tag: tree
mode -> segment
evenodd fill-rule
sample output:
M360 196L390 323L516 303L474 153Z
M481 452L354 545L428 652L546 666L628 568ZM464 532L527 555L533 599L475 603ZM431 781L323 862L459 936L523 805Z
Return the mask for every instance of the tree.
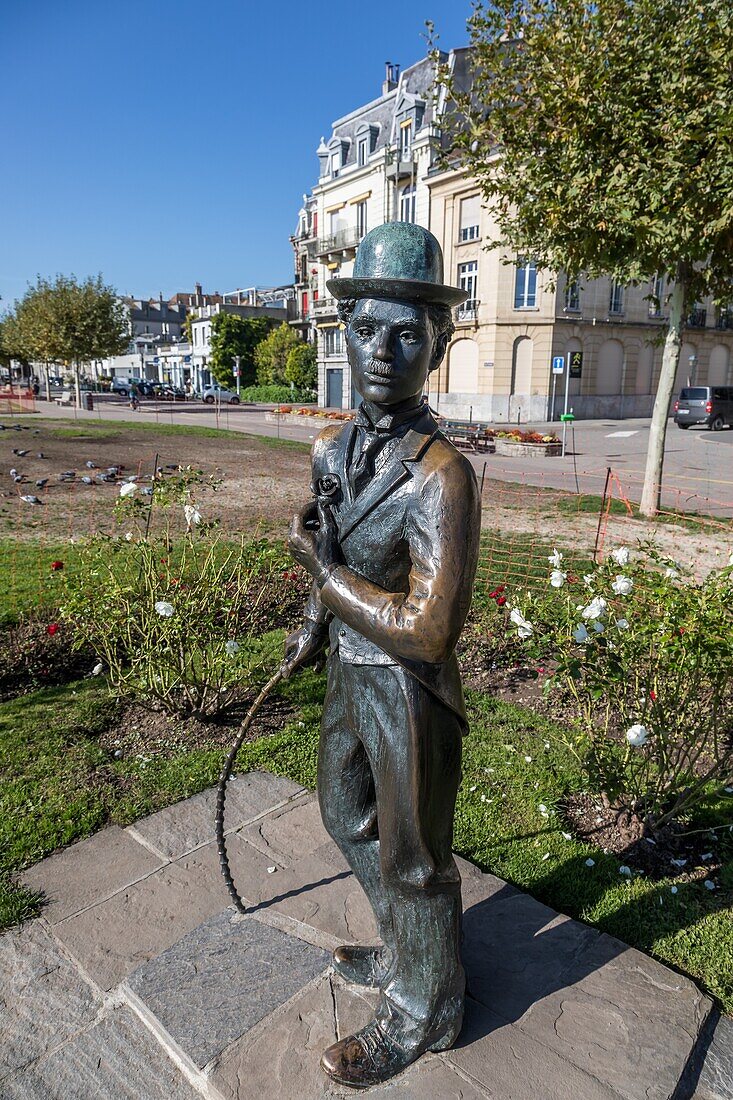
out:
M255 356L257 367L257 382L262 385L285 385L289 383L286 374L286 368L289 352L301 342L300 337L287 323L283 322L280 326L272 330L256 349Z
M52 282L38 277L36 284L29 287L4 326L10 325L10 341L29 360L59 362L72 365L74 374L77 406L81 404L80 383L80 364L124 352L130 340L129 322L124 305L113 288L104 284L102 276L90 277L80 282L73 276L58 275Z
M231 387L234 383L233 369L235 356L240 356L240 381L243 386L252 385L256 380L255 349L267 336L274 322L267 318L247 318L227 313L219 313L213 317L211 343L212 355L210 364L213 376L220 385Z
M727 0L478 0L471 20L472 88L462 90L445 70L439 74L454 102L448 147L478 178L485 201L498 220L502 247L533 258L552 273L565 269L570 280L609 275L623 283L642 283L662 275L667 279L669 320L664 337L663 363L654 405L641 510L651 516L659 507L666 426L678 363L684 318L692 304L711 294L717 303L728 302L733 274L733 71L733 17Z
M286 380L298 390L317 390L317 359L315 345L299 341L289 352L286 360L285 373Z

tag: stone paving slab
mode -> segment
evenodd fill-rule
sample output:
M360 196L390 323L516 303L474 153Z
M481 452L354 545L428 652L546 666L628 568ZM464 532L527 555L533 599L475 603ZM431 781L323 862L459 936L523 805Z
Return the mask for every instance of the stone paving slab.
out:
M0 1082L11 1072L54 1049L94 1022L101 1005L101 997L60 952L57 945L39 922L33 922L20 930L6 933L0 937ZM0 1084L0 1096L4 1096L4 1086Z
M629 1100L638 1100L640 1080L645 1083L644 1100L667 1100L672 1095L712 1004L689 980L638 951L604 934L577 956L577 969L567 985L533 1002L519 1021L519 1027L578 1067L604 1081Z
M733 1018L723 1015L718 1022L700 1074L693 1100L733 1100Z
M2 1100L188 1100L195 1094L214 1100L345 1098L355 1095L328 1082L319 1069L320 1052L334 1039L359 1029L371 1015L375 993L348 987L326 969L329 954L319 948L350 940L374 942L374 923L363 894L319 822L314 798L294 788L259 821L245 821L227 840L236 884L255 911L246 918L233 918L213 842L200 844L214 792L187 801L124 832L123 865L142 824L140 851L156 860L193 843L194 849L115 890L117 868L98 861L99 892L94 895L91 850L75 845L82 858L81 889L72 904L89 906L52 921L41 918L18 933L1 935L0 1022L5 1079L0 1086ZM711 1005L694 984L620 942L559 914L460 859L464 883L465 957L470 987L466 1023L456 1049L427 1057L393 1081L368 1095L426 1100L671 1100L684 1100L676 1085L693 1064L692 1052ZM726 1090L731 1036L724 1023L699 1079L696 1100L733 1100ZM242 796L239 813L254 812L273 791L266 778L252 780L252 799ZM58 878L58 901L73 898L74 860ZM111 1008L100 990L110 990L114 1005L127 998L136 1012ZM41 888L60 863L47 860L38 871Z
M57 924L54 929L56 936L103 989L110 990L143 963L159 954L207 919L226 908L230 901L220 872L213 844L166 866L147 878L96 906Z
M163 859L152 854L119 827L112 826L102 830L91 838L81 841L34 865L20 876L20 881L30 889L43 891L49 901L44 910L44 917L50 924L55 924L67 917L103 900L119 890L141 879L162 865Z
M330 964L329 954L298 939L247 917L239 919L232 908L200 925L172 947L133 973L125 983L157 1018L169 1034L199 1067L203 1067L243 1034L291 997Z
M196 795L179 804L166 808L138 821L128 832L143 839L168 860L174 860L191 851L214 840L214 823L216 804L216 789L212 788ZM228 832L237 829L303 793L305 789L288 779L260 771L237 776L228 784L225 805L225 827Z
M201 1094L191 1086L160 1046L129 1009L120 1008L95 1026L75 1037L73 1041L2 1082L0 1094L4 1100L200 1100Z

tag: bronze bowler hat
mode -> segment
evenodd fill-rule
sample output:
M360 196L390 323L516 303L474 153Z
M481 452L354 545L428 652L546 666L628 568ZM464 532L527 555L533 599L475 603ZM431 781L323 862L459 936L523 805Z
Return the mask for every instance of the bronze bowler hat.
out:
M373 297L451 306L459 305L468 298L468 291L444 284L443 259L440 244L433 234L421 226L407 222L390 222L374 228L363 239L358 247L352 277L331 279L326 285L336 299Z

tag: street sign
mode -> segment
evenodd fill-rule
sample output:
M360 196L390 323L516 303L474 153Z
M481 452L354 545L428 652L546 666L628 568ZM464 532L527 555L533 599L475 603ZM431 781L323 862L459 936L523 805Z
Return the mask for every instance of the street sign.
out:
M552 358L552 375L563 375L565 368L565 360L563 356L556 356Z
M568 353L569 374L570 378L581 378L582 374L583 352L576 351Z
M239 378L240 371L238 366L234 366L233 370L233 374L235 378Z

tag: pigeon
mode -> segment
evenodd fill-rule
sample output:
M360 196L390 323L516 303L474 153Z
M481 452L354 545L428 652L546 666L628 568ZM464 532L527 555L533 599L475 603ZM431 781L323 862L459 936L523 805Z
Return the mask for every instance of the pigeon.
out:
M106 483L110 483L114 484L116 480L115 476L110 474L106 473L98 476L99 481Z
M18 473L13 476L14 483L21 483L25 480L24 475Z
M38 452L37 454L37 458L40 459L45 459L47 456L42 452Z
M120 473L124 467L120 465L112 465L105 470L108 475L116 475Z
M13 453L20 457L25 457L29 453L28 450L17 448L13 448Z
M36 480L35 485L39 488L44 488L48 482L49 478L43 478Z
M76 477L76 472L74 471L65 471L59 476L67 478L72 478Z
M83 476L81 479L82 483L89 485L95 484L94 483L94 479L88 476Z
M97 468L96 464L93 461L90 460L86 461L85 466L89 469L95 469Z
M17 469L13 467L9 471L9 476L14 477L18 474L18 473Z
M40 505L43 503L40 498L34 495L30 494L28 495L22 495L21 498L24 502L34 505Z

